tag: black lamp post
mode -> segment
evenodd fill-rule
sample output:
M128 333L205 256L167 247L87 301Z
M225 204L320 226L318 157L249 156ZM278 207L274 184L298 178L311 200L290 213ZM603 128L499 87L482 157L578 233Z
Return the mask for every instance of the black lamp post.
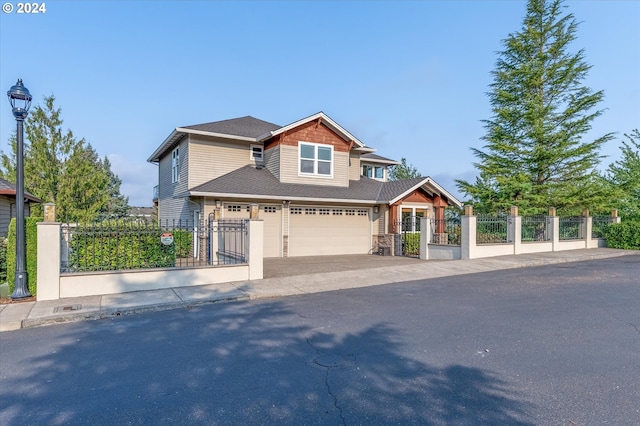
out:
M31 296L27 287L27 275L25 265L25 229L24 206L24 176L23 153L23 123L28 114L32 98L27 88L24 87L21 78L17 82L7 93L12 107L13 114L17 122L17 141L16 174L16 256L15 287L11 297L13 299L19 299L26 298Z

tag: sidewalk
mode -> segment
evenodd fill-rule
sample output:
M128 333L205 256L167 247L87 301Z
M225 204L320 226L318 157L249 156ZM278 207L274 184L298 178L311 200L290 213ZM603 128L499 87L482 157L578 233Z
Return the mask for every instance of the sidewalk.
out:
M68 298L51 301L26 302L0 305L0 332L60 323L179 308L214 302L281 297L387 284L425 279L491 271L624 256L640 256L640 251L633 251L599 248L546 253L504 256L483 259L440 261L419 261L405 265L277 277L259 280L135 292L110 295Z

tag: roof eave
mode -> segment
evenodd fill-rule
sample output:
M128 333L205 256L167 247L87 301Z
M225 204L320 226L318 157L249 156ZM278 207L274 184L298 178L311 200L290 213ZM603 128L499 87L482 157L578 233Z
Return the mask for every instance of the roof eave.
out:
M327 198L309 197L302 197L278 195L236 194L238 193L220 193L201 191L190 191L186 194L190 196L199 197L197 196L206 197L228 198L237 199L251 199L270 200L289 201L312 202L324 202L348 204L359 204L374 205L378 202L374 200L348 199Z
M429 177L426 178L402 193L398 196L388 202L389 206L393 204L405 197L417 189L426 184L430 184L442 195L446 197L449 201L451 203L460 208L462 204L457 198L452 195L436 182Z

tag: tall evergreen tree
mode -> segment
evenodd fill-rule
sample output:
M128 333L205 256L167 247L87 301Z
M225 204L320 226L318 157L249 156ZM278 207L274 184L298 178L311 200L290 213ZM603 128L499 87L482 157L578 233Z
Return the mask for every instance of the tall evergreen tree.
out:
M126 198L119 194L120 180L110 171L110 164L102 162L94 149L82 139L78 141L70 130L63 132L62 128L61 109L55 107L55 96L44 97L44 105L34 107L25 122L24 169L25 190L46 202L51 202L57 204L58 218L64 221L94 220L102 210L106 209L112 198L127 202ZM16 156L16 142L14 134L10 140L11 152L0 154L0 175L11 182L15 182ZM31 215L42 215L42 207L39 205L32 205Z
M111 164L108 158L105 156L102 161L103 170L108 179L107 190L109 197L107 204L100 210L99 215L100 219L120 218L127 217L129 208L128 198L120 193L121 180L111 169Z
M389 180L395 181L399 180L415 178L422 177L417 168L412 165L413 164L408 164L406 158L403 157L401 160L401 164L394 166L391 170L389 174Z
M626 140L623 140L621 150L621 158L609 166L607 172L607 180L611 183L614 205L619 209L622 216L640 219L640 130L635 129L629 134L624 134Z
M584 208L599 209L606 198L596 168L602 158L599 153L601 146L614 137L609 133L590 141L583 140L593 121L604 111L596 108L604 96L602 91L595 92L582 84L591 66L586 63L583 49L571 54L568 47L576 38L578 24L572 14L563 15L563 0L529 0L526 14L521 30L509 35L503 42L504 50L499 53L489 94L493 117L485 122L484 150L471 149L479 161L473 165L480 171L475 183L457 180L458 188L469 196L478 211L504 211L516 204L523 214L542 213L555 206L567 213L576 212Z

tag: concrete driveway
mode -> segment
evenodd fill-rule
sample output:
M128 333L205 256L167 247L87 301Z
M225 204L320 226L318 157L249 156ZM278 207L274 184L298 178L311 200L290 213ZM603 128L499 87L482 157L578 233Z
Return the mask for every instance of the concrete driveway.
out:
M365 254L361 255L338 255L281 258L264 258L264 278L270 278L285 277L320 273L358 270L378 268L382 267L420 264L426 261L415 258L396 256L390 256L368 255Z

